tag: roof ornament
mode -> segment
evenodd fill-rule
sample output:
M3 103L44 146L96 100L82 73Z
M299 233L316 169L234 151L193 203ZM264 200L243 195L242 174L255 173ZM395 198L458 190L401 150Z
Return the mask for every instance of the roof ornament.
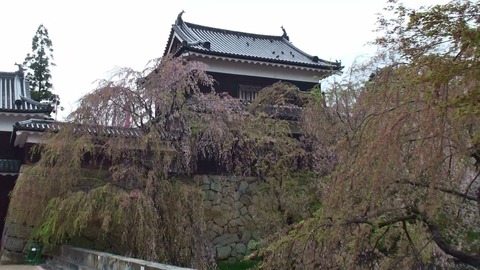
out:
M202 46L207 49L210 50L211 48L211 43L208 41L204 41L206 42L203 42Z
M20 99L16 99L14 102L17 108L17 109L21 109L22 105L23 105L23 101Z
M282 26L281 27L281 28L283 32L283 33L282 37L289 41L289 37L286 32L285 28Z
M178 15L176 20L175 23L177 25L181 25L183 22L182 16L185 12L183 9Z
M24 69L25 70L22 64L19 64L15 62L15 64L13 64L18 66L18 71L16 72L20 72L23 73Z

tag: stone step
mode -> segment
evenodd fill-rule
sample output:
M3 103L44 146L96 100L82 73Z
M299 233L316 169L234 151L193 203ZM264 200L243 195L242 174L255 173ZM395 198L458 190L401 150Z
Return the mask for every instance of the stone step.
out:
M43 266L44 269L49 270L95 270L95 268L90 267L72 262L70 262L63 259L65 258L59 257L55 257L55 258L47 260L47 262L45 266Z
M112 254L108 253L74 247L65 245L61 247L61 255L50 260L49 263L53 269L58 270L68 269L77 270L93 270L97 269L112 270L194 270L190 268L185 268L169 265L148 261L132 258Z

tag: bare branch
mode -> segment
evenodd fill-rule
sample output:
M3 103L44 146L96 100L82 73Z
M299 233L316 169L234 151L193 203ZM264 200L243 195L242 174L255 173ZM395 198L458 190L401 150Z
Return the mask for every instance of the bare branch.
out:
M417 216L416 214L409 214L411 215L401 216L382 222L378 223L378 227L381 228L400 222L403 222L409 220L414 220L418 217Z
M456 258L460 261L466 264L476 267L480 267L480 256L476 255L472 255L468 254L456 249L445 242L442 237L438 229L434 224L424 217L423 216L423 220L427 225L433 237L433 240L442 251Z
M415 182L407 180L401 180L403 181L398 180L400 181L395 181L395 183L400 184L408 184L414 186L429 188L433 188L433 189L437 190L454 195L473 201L478 202L478 198L475 196L455 190L439 187L430 186L430 185L423 183L419 182Z
M419 253L414 244L411 238L407 228L406 222L404 219L402 222L402 227L406 235L410 245L413 251L415 258L417 261L417 263L422 264L422 262L419 256Z

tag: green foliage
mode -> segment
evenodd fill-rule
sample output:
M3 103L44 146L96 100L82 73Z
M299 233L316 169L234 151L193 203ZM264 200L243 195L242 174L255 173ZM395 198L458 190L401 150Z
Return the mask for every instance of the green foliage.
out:
M322 92L319 86L320 85L317 85L311 89L309 93L309 95L312 101L315 105L319 107L322 106L326 102L325 97L325 93Z
M233 263L223 262L218 264L218 269L223 270L240 270L255 269L255 268L259 262L257 261L239 261L241 262Z
M24 63L27 66L31 73L26 76L29 81L29 85L31 92L31 99L38 101L46 101L57 105L60 103L58 95L52 93L53 86L51 82L51 75L50 66L56 66L53 62L53 53L52 42L49 37L47 29L41 24L38 28L35 35L32 40L32 54L27 54Z
M254 108L261 104L275 105L279 106L286 105L294 105L302 107L304 106L309 98L308 94L300 92L300 90L295 85L287 83L282 82L278 82L274 84L266 87L259 92L257 97L253 100L251 108L252 107Z
M45 134L45 144L34 149L42 158L32 169L32 175L42 175L41 186L29 179L29 187L38 189L36 199L42 212L41 219L36 221L33 237L43 243L53 245L72 241L115 253L168 263L205 269L215 266L212 247L206 232L205 217L216 213L202 212L203 198L202 191L188 180L207 162L215 165L216 174L254 176L265 179L269 192L264 196L267 227L276 229L311 216L318 197L314 177L332 168L332 164L319 168L314 163L315 159L331 160L331 153L307 135L294 137L288 121L273 118L261 112L248 111L239 100L201 93L199 85L212 86L212 78L203 72L201 64L167 57L144 72L121 70L113 80L102 82L100 86L81 100L79 108L69 117L71 123L65 123L57 131ZM301 100L294 97L303 95L291 86L279 83L273 86L277 100ZM106 124L118 131L116 136L103 132ZM26 194L18 193L15 204L25 198ZM123 126L128 122L136 129L128 129ZM134 135L122 136L120 131Z
M381 17L379 23L384 35L375 42L384 50L367 65L379 67L372 77L369 67L355 70L354 78L370 78L366 80L342 84L334 84L326 96L331 112L324 112L325 120L332 124L332 140L339 160L332 175L319 181L321 193L321 212L291 228L290 232L279 233L258 255L263 258L262 269L405 269L423 267L449 268L464 264L479 267L480 263L477 229L479 220L477 190L478 184L478 134L480 126L478 92L480 85L480 53L478 45L479 3L471 1L457 1L418 10L411 10L394 2L387 10L394 12L394 17ZM306 132L315 135L315 129L308 129L308 121Z
M204 232L205 231L202 212L198 210L203 200L200 190L186 185L175 180L155 179L154 174L149 174L145 180L150 186L145 189L130 189L120 185L120 181L114 182L114 176L101 171L103 178L87 177L89 174L98 175L99 170L71 169L65 168L69 175L64 175L60 167L50 168L43 164L32 167L31 177L23 179L18 189L24 191L35 190L27 195L16 191L12 201L13 206L27 202L33 204L28 206L29 212L21 211L10 213L11 220L18 222L29 218L18 216L22 213L37 217L32 235L33 239L48 246L65 243L75 239L84 238L104 243L101 249L120 254L180 265L195 265L200 268L205 268L212 263ZM39 177L42 172L50 176ZM23 210L26 205L20 205ZM95 248L101 247L96 244Z

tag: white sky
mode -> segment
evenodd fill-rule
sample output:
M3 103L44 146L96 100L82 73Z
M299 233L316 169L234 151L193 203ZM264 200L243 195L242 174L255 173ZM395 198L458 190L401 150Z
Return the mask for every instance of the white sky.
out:
M282 35L280 27L284 26L293 44L305 52L330 61L341 60L347 69L356 58L369 54L373 51L365 47L366 43L373 40L376 16L386 5L387 0L246 0L239 1L215 0L175 0L171 1L149 0L84 0L80 1L30 0L18 0L14 1L2 1L0 8L0 71L16 71L15 62L22 63L27 53L31 52L31 41L39 25L43 23L48 30L53 45L56 67L52 67L54 93L59 94L64 111L58 114L59 121L75 108L77 99L95 87L94 80L106 78L111 70L117 67L131 67L141 71L148 60L159 57L163 54L171 27L180 11L185 10L184 21L214 27L259 34ZM404 0L406 6L415 7L447 2L444 0Z

